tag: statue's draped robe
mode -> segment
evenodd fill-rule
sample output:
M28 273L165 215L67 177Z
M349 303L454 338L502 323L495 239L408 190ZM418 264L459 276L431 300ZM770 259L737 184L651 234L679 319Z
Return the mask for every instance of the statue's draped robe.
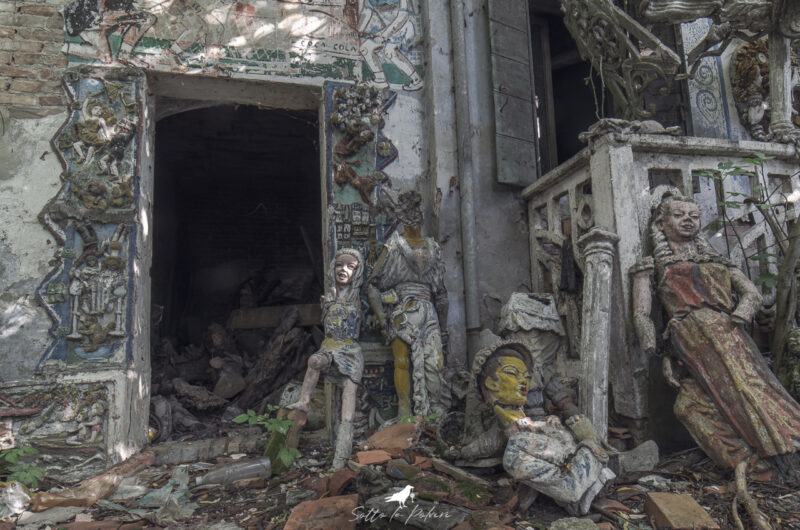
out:
M800 448L800 408L775 377L749 335L731 320L730 315L735 307L732 294L730 273L726 264L711 262L676 261L665 267L658 286L659 297L671 319L668 326L675 355L685 364L692 377L681 381L681 389L675 404L675 413L705 452L719 465L731 467L754 452L761 458L793 452Z
M444 266L439 245L431 238L425 238L425 245L420 248L412 248L404 238L395 232L385 244L385 258L372 273L377 280L376 285L382 292L393 291L392 297L397 301L389 316L389 339L399 338L409 345L413 386L412 393L414 414L444 413L447 408L444 403L442 375L443 363L443 350L439 321L436 306L446 295L444 284Z

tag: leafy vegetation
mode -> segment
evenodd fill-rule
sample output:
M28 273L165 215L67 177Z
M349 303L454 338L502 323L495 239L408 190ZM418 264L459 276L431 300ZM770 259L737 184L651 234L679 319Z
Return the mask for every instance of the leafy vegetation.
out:
M232 419L236 423L246 423L250 425L259 425L271 434L277 434L283 438L283 443L281 443L276 456L279 461L287 468L291 465L294 460L302 454L295 448L285 446L285 437L294 421L284 418L272 417L272 415L279 407L267 404L267 413L261 414L257 414L254 410L249 409L244 413ZM264 456L274 456L267 453L271 450L269 446Z
M775 290L775 326L771 349L773 357L773 370L779 374L783 367L786 336L794 326L798 311L797 265L800 258L800 222L786 223L785 212L794 205L783 192L780 185L771 184L765 171L764 162L773 158L758 154L754 154L742 161L748 165L739 165L729 161L719 163L716 170L705 170L699 175L717 181L719 218L710 226L715 229L723 229L725 234L733 234L745 257L746 271L749 277L767 293ZM731 214L740 213L752 208L763 216L763 220L756 222L765 222L775 241L773 248L762 249L756 255L748 255L744 244L735 228L736 224ZM723 183L738 177L746 177L751 180L750 193L727 191L719 192L727 187ZM753 279L750 269L750 260L759 262L759 275Z
M37 488L39 484L39 480L43 479L44 469L20 460L24 456L39 454L39 451L31 446L22 447L7 449L0 451L0 474L6 476L8 482L16 481L21 483L30 488Z

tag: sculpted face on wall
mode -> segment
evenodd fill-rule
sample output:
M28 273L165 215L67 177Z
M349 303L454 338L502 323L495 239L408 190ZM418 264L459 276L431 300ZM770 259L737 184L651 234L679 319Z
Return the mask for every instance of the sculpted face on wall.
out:
M296 77L320 77L345 80L369 80L378 88L396 88L414 92L423 87L418 0L286 0L280 1L164 0L73 0L65 9L66 50L73 63L95 62L104 63L116 62L154 69L232 75L274 75Z

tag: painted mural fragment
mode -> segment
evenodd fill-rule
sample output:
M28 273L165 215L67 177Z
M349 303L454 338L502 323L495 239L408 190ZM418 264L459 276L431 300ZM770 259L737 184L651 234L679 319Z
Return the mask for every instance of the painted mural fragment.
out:
M127 339L132 287L131 263L135 241L130 235L134 225L136 181L138 177L137 156L139 114L138 97L140 78L135 70L96 71L84 68L65 72L64 83L71 101L71 114L52 141L65 169L62 188L40 213L39 219L53 234L60 246L53 261L55 267L40 286L38 296L55 322L51 332L53 342L39 363L52 359L74 363L86 361L95 362L110 358Z
M66 50L72 63L120 63L163 70L251 76L321 77L353 81L370 80L376 87L415 91L422 88L422 55L418 0L252 0L248 2L224 0L74 0L65 9Z

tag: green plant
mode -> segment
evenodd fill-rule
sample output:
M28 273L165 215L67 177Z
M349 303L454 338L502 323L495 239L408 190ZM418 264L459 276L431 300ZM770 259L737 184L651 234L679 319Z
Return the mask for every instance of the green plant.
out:
M25 462L20 462L21 456L39 454L38 450L32 447L22 447L7 449L0 451L0 474L6 475L8 481L16 481L32 488L38 488L39 480L43 479L44 469Z
M257 414L253 409L248 409L246 412L235 417L232 421L236 423L246 423L250 425L259 425L272 435L275 434L282 436L285 443L285 436L293 423L291 419L272 417L272 413L279 408L268 404L266 413L262 414ZM295 448L287 447L283 442L277 453L277 457L287 469L292 463L301 453Z
M783 212L795 206L786 196L780 185L771 185L763 163L772 158L757 153L743 160L749 167L728 161L719 163L717 169L700 172L700 176L715 180L720 216L709 228L716 229L724 228L725 234L732 233L746 258L746 272L751 279L750 261L757 261L759 265L759 276L752 280L766 291L775 290L775 328L771 347L774 371L779 374L783 366L786 337L798 318L798 290L796 269L800 258L800 222L786 223L786 217L782 217ZM737 230L735 220L731 218L731 211L743 213L752 207L753 215L757 211L764 218L756 222L765 222L775 241L774 247L759 249L757 253L749 255ZM751 180L750 193L727 191L724 182L737 177L747 177Z

